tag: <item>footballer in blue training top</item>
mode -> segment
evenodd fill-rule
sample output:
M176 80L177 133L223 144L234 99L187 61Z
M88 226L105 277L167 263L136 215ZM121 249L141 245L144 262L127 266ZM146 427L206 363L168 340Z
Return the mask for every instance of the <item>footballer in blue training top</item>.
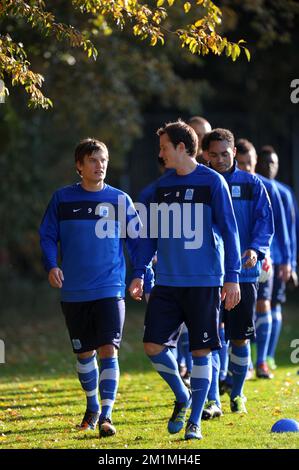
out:
M95 429L98 421L100 437L110 436L116 432L111 420L112 410L116 396L119 378L119 370L117 352L120 345L125 315L125 261L123 247L124 239L132 259L136 250L137 239L127 237L127 225L133 217L138 217L130 197L121 191L110 186L104 182L109 159L107 145L97 140L88 138L80 142L75 151L75 160L77 171L81 177L81 182L62 188L55 192L48 206L40 227L40 238L45 268L49 273L48 278L51 286L61 289L61 303L74 352L77 356L77 370L79 379L87 399L86 411L79 429ZM100 360L100 373L96 357L97 350ZM58 243L60 247L61 267L59 261ZM101 407L98 398L98 389L101 397Z
M284 232L279 232L273 247L273 265L274 263L271 303L271 311L272 321L271 332L267 354L267 362L272 370L276 369L275 358L275 353L280 334L282 323L282 304L286 299L286 283L291 276L295 285L298 283L296 271L297 265L296 254L297 256L296 225L295 214L292 196L289 190L283 185L275 180L279 168L278 156L272 146L263 146L258 154L256 170L263 178L267 178L269 183L275 188L281 200L280 220L284 227Z
M144 222L148 230L148 236L141 238L138 248L135 276L130 287L132 298L141 299L145 268L157 250L156 285L151 291L145 319L144 348L154 367L171 388L176 398L173 414L168 422L168 432L177 433L183 428L188 407L193 407L185 431L185 439L201 439L200 419L211 379L211 350L220 348L218 332L220 298L224 299L228 310L234 307L240 301L239 276L241 266L239 238L228 186L223 177L216 172L196 162L196 156L198 141L195 130L182 121L167 124L158 131L160 142L160 156L164 161L166 169L172 169L153 184L149 216ZM193 359L193 367L191 377L192 400L187 388L180 376L177 363L169 348L175 346L183 321L188 328Z
M230 395L231 403L232 412L246 413L245 400L243 393L243 388L250 360L250 347L249 340L255 337L254 319L257 296L257 284L261 269L261 263L270 248L274 232L273 214L269 197L263 184L259 178L246 172L239 170L234 159L236 150L233 134L229 130L218 128L205 135L203 142L203 147L212 168L222 174L229 185L239 232L242 257L244 261L240 275L241 301L232 311L223 310L223 320L225 325L226 339L231 340L231 345L228 371L232 379L232 387ZM217 352L215 352L213 359L213 378L208 397L209 401L206 413L206 418L217 416L221 414L218 386L218 380L220 364Z
M270 198L274 220L274 235L270 249L271 260L276 266L285 282L290 274L290 243L286 218L283 203L275 181L269 179L259 174L255 173L257 166L257 155L254 145L246 139L239 139L237 143L237 151L236 158L239 168L256 176L262 181ZM268 255L266 261L268 272L270 276L265 282L259 282L256 310L256 347L257 351L256 366L256 374L257 378L266 379L270 379L274 376L271 371L272 367L267 356L271 337L277 330L279 320L274 311L271 311L271 302L273 286L273 271L269 270L269 259Z

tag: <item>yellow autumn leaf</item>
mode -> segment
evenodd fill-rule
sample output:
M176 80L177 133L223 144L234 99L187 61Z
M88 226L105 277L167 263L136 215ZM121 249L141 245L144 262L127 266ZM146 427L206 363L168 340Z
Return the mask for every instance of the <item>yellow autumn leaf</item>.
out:
M244 49L248 62L250 61L251 57L250 51L246 48L244 48Z
M194 25L194 26L198 28L202 26L203 25L205 21L204 19L199 19L201 20L197 20Z
M185 4L184 2L184 9L185 13L188 13L189 12L191 8L191 4L190 2L186 2Z

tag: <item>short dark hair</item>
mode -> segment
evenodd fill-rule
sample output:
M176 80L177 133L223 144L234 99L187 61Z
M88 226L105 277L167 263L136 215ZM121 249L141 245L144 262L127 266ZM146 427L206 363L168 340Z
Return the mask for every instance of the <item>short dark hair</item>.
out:
M267 157L273 153L277 154L276 153L275 149L270 145L263 145L258 154L259 157L262 158Z
M235 142L233 133L229 130L227 129L218 128L214 129L203 137L202 146L202 150L206 152L209 148L211 142L216 141L227 141L232 147L232 149L235 145Z
M242 155L246 154L252 150L256 151L255 150L255 148L253 144L249 140L242 138L241 138L237 140L236 145L237 153Z
M198 138L193 128L183 121L179 119L178 121L174 122L167 123L162 127L157 130L157 135L160 136L166 134L169 138L169 139L176 148L179 143L184 143L187 152L190 157L195 157L197 153L198 142Z
M109 155L107 146L102 142L96 139L92 138L87 138L80 141L75 150L75 163L80 162L82 165L85 155L91 156L89 155L91 155L95 152L100 150L107 154L108 159Z

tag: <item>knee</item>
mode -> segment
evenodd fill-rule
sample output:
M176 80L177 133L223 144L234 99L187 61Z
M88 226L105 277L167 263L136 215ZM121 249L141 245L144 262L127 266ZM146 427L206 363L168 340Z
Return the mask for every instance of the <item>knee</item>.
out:
M89 352L79 353L77 354L77 358L80 359L86 359L91 357L94 356L95 352L96 351L87 351Z
M271 310L271 305L269 300L258 300L257 302L256 309L258 313L265 313Z
M211 349L202 349L200 350L193 350L192 352L192 356L195 357L203 357L208 355L211 351Z
M153 356L158 354L166 347L153 343L144 343L144 349L145 353L149 356Z
M231 340L232 344L237 347L242 347L246 345L247 343L248 345L248 340L246 339L242 340Z
M97 350L99 355L100 359L111 358L117 357L117 350L115 346L111 344L106 345L102 346Z

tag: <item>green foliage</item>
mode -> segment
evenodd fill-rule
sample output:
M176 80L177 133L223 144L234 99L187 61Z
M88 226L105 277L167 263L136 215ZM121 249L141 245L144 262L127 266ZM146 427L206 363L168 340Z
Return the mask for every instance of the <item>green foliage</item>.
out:
M196 9L195 16L202 17L189 24L182 24L180 28L171 30L171 9L175 0L170 0L166 3L162 0L157 0L157 6L152 8L138 0L68 0L74 11L78 10L83 14L95 19L100 27L101 33L110 34L113 30L107 25L111 23L116 28L123 30L126 26L136 36L142 40L149 38L151 47L164 43L166 33L176 35L181 42L182 47L187 47L191 54L206 55L210 52L218 56L226 50L226 55L231 57L234 62L240 54L241 50L238 45L230 42L215 31L221 21L222 11L210 0L198 0L192 5L189 1L182 4L185 15ZM91 33L90 29L78 30L73 26L57 21L54 14L46 9L46 2L42 0L3 0L0 5L0 19L8 21L24 20L35 29L45 36L51 35L58 41L65 41L70 47L83 49L89 58L92 57L96 59L98 53L96 48L89 38ZM0 36L0 78L9 77L13 86L18 85L23 86L30 97L29 106L39 106L46 109L53 105L51 100L43 95L41 89L44 79L42 75L33 71L25 49L22 43L14 40L9 33L3 32ZM249 54L245 46L240 47L244 50L249 61Z
M7 271L29 276L45 276L40 261L40 252L37 230L51 193L57 188L78 180L74 167L73 154L74 148L79 139L89 136L95 136L106 142L110 151L111 160L108 171L108 182L117 187L120 183L120 176L126 169L126 156L131 149L134 141L142 136L145 119L144 114L155 102L165 109L176 108L181 115L201 112L201 94L207 91L207 86L203 80L182 79L173 67L172 60L168 57L166 48L160 48L155 51L138 41L134 42L125 34L94 36L95 44L104 51L100 60L93 64L82 50L69 51L62 42L54 46L49 38L40 44L36 43L34 33L31 29L27 31L22 24L18 30L18 35L26 34L34 64L40 67L47 78L46 86L51 87L51 93L55 106L46 113L41 110L27 110L25 95L17 88L0 108L2 124L0 131L0 173L6 175L0 187L0 217L2 221L0 237L0 265L2 252L3 263ZM142 154L135 157L142 159Z

